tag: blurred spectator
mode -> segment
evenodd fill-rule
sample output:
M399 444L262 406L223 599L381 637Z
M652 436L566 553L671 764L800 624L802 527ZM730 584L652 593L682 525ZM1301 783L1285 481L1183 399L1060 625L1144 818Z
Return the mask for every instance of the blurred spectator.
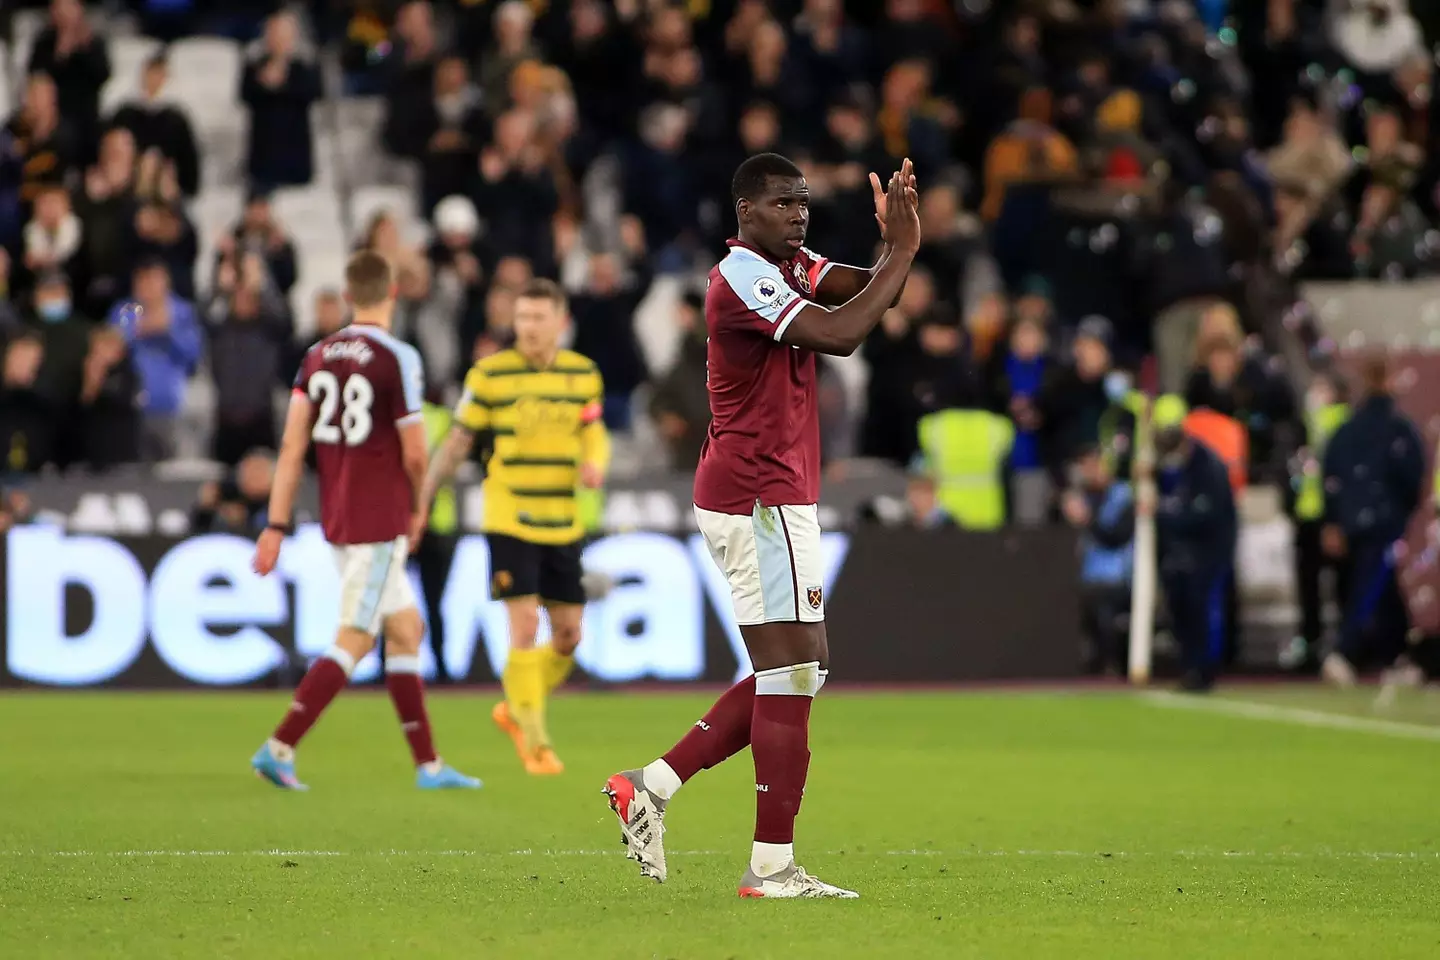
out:
M956 527L956 522L938 502L936 480L921 466L912 466L907 480L906 491L906 518L909 525L916 529L929 530Z
M631 396L636 388L647 379L647 372L634 327L634 314L649 290L652 276L644 260L643 247L627 251L632 256L628 278L619 259L614 254L598 253L590 255L585 287L570 299L574 326L573 348L593 360L601 373L605 388L604 421L611 431L628 432L632 424Z
M673 366L656 384L651 398L650 413L667 448L670 468L690 472L698 462L710 420L709 398L706 381L708 338L703 312L704 300L700 293L686 292L675 314L676 325L680 332L677 355Z
M469 84L468 68L462 57L450 56L441 60L434 71L434 90L432 95L412 105L409 120L414 139L413 143L407 144L403 154L421 160L423 211L428 215L443 197L465 194L474 178L481 145L488 139L488 124L480 107L478 91Z
M88 352L92 322L75 309L69 281L63 272L52 269L40 274L33 294L34 314L31 327L41 335L44 355L40 378L50 390L55 409L53 458L62 467L82 458L81 441L75 430L75 408L80 396L85 356Z
M20 318L13 299L10 281L12 269L10 254L0 245L0 343L6 338L19 326Z
M310 115L311 104L321 96L320 76L317 67L297 57L298 24L291 13L278 13L266 22L263 52L245 65L239 98L250 108L250 126L247 171L252 185L267 188L308 184L313 178L313 138Z
M881 87L881 100L876 122L883 148L897 167L902 158L910 157L922 175L933 175L943 169L948 158L948 129L958 124L958 115L953 104L934 97L931 90L934 68L926 60L906 59L890 68Z
M1084 449L1074 463L1072 484L1060 500L1065 521L1081 533L1081 555L1082 625L1089 647L1085 661L1088 673L1127 674L1128 639L1120 618L1130 612L1135 504L1131 485L1115 476L1108 461L1097 446Z
M932 7L924 0L887 0L882 21L875 39L875 57L876 77L902 60L915 58L932 67L945 66L952 45L948 30L932 16Z
M77 212L84 224L83 246L76 273L77 288L88 312L97 316L106 313L126 287L133 254L130 239L133 228L136 157L133 137L128 130L116 129L107 133L101 143L99 160L85 174Z
M90 345L84 361L80 394L79 429L84 460L92 470L100 470L140 460L142 387L122 334L114 327L98 327L90 330Z
M747 41L743 66L737 69L737 81L733 89L734 101L740 104L766 102L774 105L789 128L800 128L795 132L808 134L814 122L815 96L806 65L801 59L790 54L785 30L776 21L766 18L754 28Z
M865 31L848 22L842 0L805 0L793 23L796 54L805 64L819 95L825 96L866 79L869 66L869 39Z
M45 186L65 186L66 176L79 160L82 152L73 127L60 110L56 85L46 73L31 73L25 88L23 103L7 123L6 130L12 138L12 149L21 161L19 198L22 204L22 213L28 213L30 205Z
M1145 271L1149 286L1149 308L1144 313L1154 317L1150 332L1158 367L1160 391L1168 393L1182 391L1189 366L1193 361L1198 328L1206 312L1233 310L1224 302L1230 283L1220 232L1221 222L1213 210L1190 198L1177 197L1175 189L1167 189L1165 201L1155 219L1153 241L1147 245Z
M76 139L76 162L87 162L93 157L98 137L99 98L101 90L110 77L110 63L104 38L94 35L81 0L53 0L50 4L50 25L35 39L27 69L30 74L42 73L54 79L59 112L74 131Z
M251 191L241 219L231 234L222 236L217 245L217 270L225 259L236 259L251 254L260 257L267 283L282 295L289 295L297 280L297 259L293 243L275 218L269 195L262 191Z
M873 216L873 196L867 177L872 171L887 178L891 162L878 143L866 103L856 94L848 92L838 96L827 107L824 133L819 136L806 172L812 195L811 243L838 262L868 263L874 260L876 243ZM724 174L723 189L728 190L728 178L733 171L733 164ZM922 234L928 241L928 231L922 222ZM933 264L923 262L933 270Z
M994 221L1001 215L1008 188L1015 183L1060 181L1077 175L1079 167L1078 155L1074 145L1052 126L1053 97L1047 89L1031 88L1022 95L1019 102L1018 118L1008 125L989 145L984 158L984 197L980 210L986 221Z
M1092 316L1082 321L1076 331L1071 353L1073 362L1056 368L1046 377L1039 402L1041 423L1046 424L1050 440L1050 462L1056 471L1064 464L1073 461L1083 450L1101 441L1101 418L1113 403L1119 403L1122 398L1116 395L1128 386L1121 384L1118 389L1106 381L1113 369L1110 347L1114 334L1112 325L1104 317Z
M493 141L481 150L479 157L480 176L473 195L475 207L487 226L487 239L494 247L526 258L534 265L537 275L551 275L554 269L553 234L551 220L558 206L558 198L553 177L544 164L544 157L534 142L535 125L533 116L523 111L511 110L499 116L495 123Z
M608 5L597 0L573 0L569 13L569 33L556 51L555 61L565 72L574 86L580 114L599 129L618 130L625 123L630 107L625 86L615 83L615 78L625 75L640 58L635 37L628 31L617 26ZM702 65L696 55L693 72L697 80Z
M438 310L449 318L459 333L457 344L460 351L446 368L439 369L426 368L431 383L449 383L456 378L459 357L464 355L485 325L485 294L490 252L479 236L479 219L471 201L462 194L445 198L436 208L434 215L435 237L428 252L433 281L433 299Z
M25 227L23 237L24 249L23 262L27 280L52 271L60 271L73 276L76 266L74 262L81 251L82 239L82 223L72 210L68 193L61 186L44 187L36 197L32 219ZM29 289L29 283L21 283L16 285L19 293Z
M419 160L423 148L429 141L420 131L423 120L431 109L436 61L441 51L435 33L432 7L424 0L413 0L402 5L396 15L394 30L394 48L385 96L386 116L382 133L382 142L392 155Z
M129 102L119 108L110 121L110 126L128 129L134 138L137 150L142 153L154 150L174 166L180 191L187 198L194 196L199 189L200 177L200 158L191 124L183 109L163 99L169 76L168 63L165 53L154 54L144 65L141 78L141 99Z
M141 448L142 457L148 461L164 460L174 455L175 436L187 383L198 367L203 351L202 327L192 303L172 292L169 273L163 261L148 259L140 262L133 274L132 301L123 301L115 306L109 321L123 333L142 384L145 398Z
M509 85L511 72L524 61L541 59L541 54L532 37L535 15L531 6L524 0L505 0L494 7L493 23L494 37L493 45L477 58L477 72L484 108L493 117L497 117L509 107Z
M1191 409L1206 408L1232 418L1244 426L1249 440L1250 477L1256 481L1276 481L1285 475L1284 465L1291 451L1297 446L1300 433L1294 396L1288 383L1279 375L1268 370L1262 357L1244 352L1244 344L1230 332L1202 341L1197 352L1198 365L1191 373L1183 397Z
M1047 331L1040 321L1028 319L1018 319L1012 324L1005 347L992 353L987 372L988 406L995 412L1009 417L1016 428L1008 465L1012 475L1012 516L1024 523L1042 522L1049 507L1049 480L1046 472L1051 464L1043 440L1046 425L1041 412L1041 392L1049 366Z
M8 531L11 527L31 523L34 519L34 511L33 504L27 493L19 489L11 489L3 493L3 499L0 499L0 532Z
M3 473L10 474L36 473L53 459L58 400L53 387L41 377L44 354L42 340L37 334L25 333L10 339L4 350L3 379L0 383L0 441L5 459Z
M268 450L258 449L248 452L236 466L231 476L220 482L208 482L201 487L190 517L191 528L194 533L221 532L250 536L262 531L267 521L268 501L274 475L274 457Z
M253 447L277 447L272 394L286 373L283 369L292 335L291 317L281 294L268 280L260 254L249 252L224 258L217 272L216 290L205 313L210 361L216 392L216 427L213 439L213 459L234 466Z
M976 218L962 213L960 189L951 184L941 183L924 191L921 200L922 243L914 262L928 268L935 278L938 299L968 317L980 300L997 292L1000 287L998 271L986 248L984 235Z
M1329 200L1347 179L1352 168L1352 159L1343 139L1311 100L1297 96L1291 102L1290 110L1285 122L1283 141L1266 155L1265 161L1268 172L1277 185L1284 184L1298 190L1310 206L1317 208ZM1297 232L1298 224L1288 224L1283 218L1278 225L1292 236Z
M339 331L347 322L345 312L346 308L344 300L340 292L332 288L325 288L316 293L314 300L314 315L315 329L310 338L296 345L295 352L287 366L285 379L282 384L288 386L294 372L298 369L307 350L327 337Z
M1352 686L1358 670L1372 664L1389 668L1402 659L1407 648L1409 613L1399 587L1397 565L1406 528L1421 502L1426 453L1415 425L1396 408L1389 366L1383 355L1365 359L1362 370L1364 395L1350 419L1337 429L1326 447L1323 464L1327 527L1322 534L1322 545L1330 558L1348 557L1351 564L1350 593L1346 601L1338 646L1323 662L1323 676L1338 686Z
M195 296L195 269L198 258L198 238L182 204L174 166L153 151L141 157L136 182L136 198L138 205L133 217L133 231L128 239L129 262L151 258L162 260L166 265L175 290L182 298L191 299Z
M861 433L860 452L862 456L884 459L901 466L909 465L918 448L915 425L920 415L913 387L913 370L921 355L918 327L936 309L933 279L927 270L916 266L910 273L898 304L886 312L879 325L868 335L863 348L864 359L869 369L866 410Z

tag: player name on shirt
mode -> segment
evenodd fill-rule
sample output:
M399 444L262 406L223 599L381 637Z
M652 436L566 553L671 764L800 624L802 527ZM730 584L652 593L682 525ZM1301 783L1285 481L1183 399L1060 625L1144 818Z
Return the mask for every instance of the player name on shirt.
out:
M374 352L365 340L342 340L334 342L325 343L322 349L322 357L324 362L330 363L348 360L360 365L368 365L374 357Z

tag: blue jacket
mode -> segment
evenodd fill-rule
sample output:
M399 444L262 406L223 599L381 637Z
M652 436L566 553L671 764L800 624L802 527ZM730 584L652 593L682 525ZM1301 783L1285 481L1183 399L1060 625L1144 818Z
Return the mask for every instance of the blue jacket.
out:
M170 323L168 330L159 334L140 337L135 312L123 310L125 303L118 304L111 312L110 323L121 330L128 344L144 389L143 407L145 415L174 416L181 408L187 381L193 375L202 356L203 344L202 328L194 307L190 302L173 295L169 299Z
M1115 481L1105 490L1091 496L1092 521L1082 535L1081 583L1086 585L1128 586L1132 578L1133 566L1134 502L1132 487L1124 481Z
M1323 462L1326 522L1340 525L1349 540L1388 543L1403 538L1409 520L1421 502L1425 455L1417 429L1409 419L1396 410L1392 399L1384 396L1367 398L1335 433L1327 445Z
M1220 459L1201 443L1190 441L1188 457L1183 464L1173 468L1157 467L1156 475L1159 497L1155 515L1161 577L1189 576L1214 577L1227 570L1233 563L1238 533L1237 515L1233 493L1226 467Z

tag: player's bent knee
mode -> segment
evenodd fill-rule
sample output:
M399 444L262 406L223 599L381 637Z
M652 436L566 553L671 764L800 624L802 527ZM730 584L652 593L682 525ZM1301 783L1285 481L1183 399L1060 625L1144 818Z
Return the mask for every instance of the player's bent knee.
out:
M551 629L551 645L557 652L567 656L572 654L579 644L581 639L584 607L580 605L572 604L548 604L547 608Z
M344 626L338 630L335 645L349 655L357 663L370 653L375 644L374 636L363 630L354 627Z

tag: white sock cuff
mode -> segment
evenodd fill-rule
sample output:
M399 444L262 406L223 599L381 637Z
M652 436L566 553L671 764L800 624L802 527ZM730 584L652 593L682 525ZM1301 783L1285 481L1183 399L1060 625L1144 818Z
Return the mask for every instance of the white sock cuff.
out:
M417 675L421 673L421 661L419 655L409 655L405 656L387 656L385 664L385 673L390 674L413 674Z
M660 758L645 766L642 772L645 785L664 801L670 800L683 784L678 775L664 759Z
M338 646L333 646L326 650L322 656L331 660L339 665L347 677L352 674L356 666L356 660L347 652Z
M818 691L820 683L818 660L760 671L755 674L755 695L788 695L813 697Z
M818 682L816 692L818 694L822 690L828 679L830 671L827 669L820 669L818 672Z

